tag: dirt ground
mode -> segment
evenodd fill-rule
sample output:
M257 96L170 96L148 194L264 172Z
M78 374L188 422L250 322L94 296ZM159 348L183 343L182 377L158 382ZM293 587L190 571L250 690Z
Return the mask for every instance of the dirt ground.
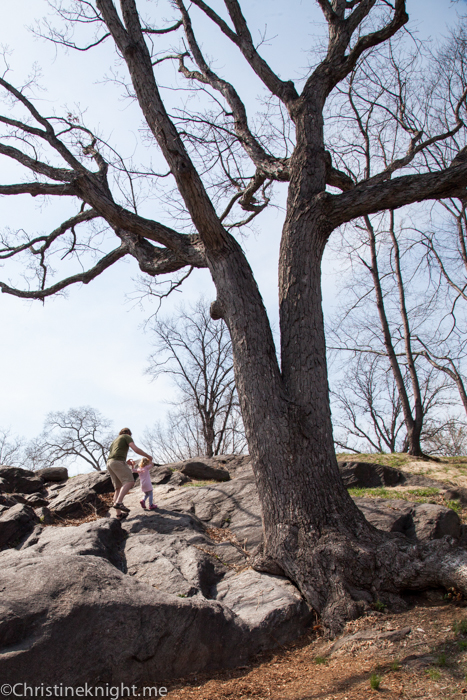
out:
M464 605L444 600L441 592L431 593L432 600L419 598L411 601L412 609L398 615L375 612L371 615L349 623L340 639L363 630L381 633L410 627L410 632L397 642L382 638L370 640L348 640L338 651L328 654L333 642L325 640L313 631L293 644L274 652L265 653L254 659L251 665L230 671L225 671L208 677L200 675L177 683L168 682L168 700L367 700L380 697L389 700L404 698L408 700L452 698L467 698L467 609Z

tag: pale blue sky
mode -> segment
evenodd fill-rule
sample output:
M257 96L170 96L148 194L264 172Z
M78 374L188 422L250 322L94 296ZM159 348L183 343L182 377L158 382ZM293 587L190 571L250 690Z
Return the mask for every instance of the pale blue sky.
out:
M38 302L26 302L4 294L0 296L2 390L0 404L0 426L30 438L38 433L48 412L83 405L92 405L114 422L116 428L130 424L136 438L167 410L164 399L170 397L170 383L163 378L152 384L143 373L150 347L150 337L142 331L141 324L152 311L149 303L143 311L129 302L138 270L134 261L123 261L89 285L70 288L67 298L50 299L43 305ZM41 83L48 91L37 94L42 110L49 113L77 103L87 109L86 120L92 127L98 127L127 154L132 152L141 120L135 107L117 100L114 87L99 82L114 60L111 43L89 54L66 53L32 36L25 28L47 11L45 0L16 0L2 8L0 43L11 48L9 81L19 84L37 63L42 73ZM320 11L311 0L250 0L244 5L257 37L267 24L268 42L262 52L284 78L298 79L308 60L308 51L323 32ZM273 323L277 316L277 256L282 214L274 210L263 215L258 225L262 232L245 243ZM54 202L53 206L41 207L39 202L26 197L18 199L4 197L0 199L1 224L33 230L51 230L70 214L64 204ZM442 38L464 3L455 5L448 0L408 0L409 13L421 39ZM250 105L254 104L256 85L233 50L213 31L203 37L208 55L217 56L216 68L228 77L237 79L242 96ZM194 300L202 293L213 299L213 287L207 271L196 271L184 287L182 294L176 294L164 304L162 313L168 313L177 302ZM333 285L332 262L328 260L323 284L328 304L332 304ZM14 171L9 163L0 162L0 182L15 181ZM6 281L9 275L6 265L0 272L0 279ZM150 10L156 6L148 0L146 7Z

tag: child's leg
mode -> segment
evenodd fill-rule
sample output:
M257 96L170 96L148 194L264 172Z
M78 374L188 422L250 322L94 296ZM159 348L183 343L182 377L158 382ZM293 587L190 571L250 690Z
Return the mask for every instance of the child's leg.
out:
M148 492L145 492L145 500L147 496L149 500L149 506L152 506L153 504L153 492L152 490Z
M144 502L146 505L146 500L147 500L149 496L149 492L143 492L144 496Z

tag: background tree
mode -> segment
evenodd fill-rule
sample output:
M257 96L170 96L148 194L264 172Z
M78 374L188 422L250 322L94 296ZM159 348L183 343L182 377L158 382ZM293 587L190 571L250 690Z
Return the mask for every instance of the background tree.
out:
M111 431L111 422L104 418L100 412L88 406L50 413L46 418L42 434L30 442L26 451L26 456L31 468L36 470L58 464L68 466L83 460L88 466L100 472L105 466L111 442L115 437Z
M460 552L451 557L451 545L441 540L415 547L370 527L346 491L339 474L333 444L327 375L324 327L321 304L321 258L331 233L349 221L416 202L464 196L467 184L467 152L452 139L465 127L459 112L464 108L466 87L462 79L437 81L420 134L405 131L387 163L380 160L372 173L361 172L353 179L343 161L352 159L352 152L333 159L326 143L337 122L328 116L329 97L357 65L366 71L365 57L373 47L386 43L407 21L406 0L317 0L329 29L326 49L318 48L301 86L283 78L261 56L238 0L224 0L223 17L202 0L193 0L188 10L182 0L174 1L174 24L159 26L157 13L165 10L146 5L147 21L138 10L137 0L121 0L118 12L113 0L65 1L58 3L59 27L51 30L50 38L69 47L90 50L111 38L129 76L128 93L137 99L147 127L146 137L157 143L176 189L166 201L179 220L178 230L159 220L141 215L131 199L123 199L111 174L123 169L113 152L74 116L45 117L26 95L2 78L0 84L15 105L13 110L0 118L6 133L0 145L0 154L21 165L35 177L0 186L3 195L68 196L75 204L69 218L47 236L11 232L3 246L3 258L25 256L37 261L37 286L0 282L1 291L25 298L43 299L78 281L87 283L123 256L134 255L143 271L153 276L193 267L208 267L218 294L210 315L215 319L223 318L231 335L237 391L263 512L264 548L251 562L260 569L289 576L321 617L323 625L333 632L368 607L373 597L395 602L400 589L442 585L467 590ZM260 212L268 200L270 182L288 182L288 198L279 256L280 363L266 311L246 255L233 233L241 222ZM201 49L202 18L215 30L236 47L264 89L266 98L290 128L293 147L273 120L262 120L263 128L256 127L233 84L215 72ZM163 101L156 77L162 63L175 55L188 86L199 86L200 113L185 101L177 108ZM99 227L115 234L120 243L106 254L88 231L99 233ZM445 167L432 163L430 147L444 141L453 156ZM83 254L83 264L94 251L98 262L71 275L66 273L75 256ZM50 261L54 256L68 260L63 276L53 282ZM164 35L180 28L185 33L175 53L171 36L164 52ZM158 171L127 168L136 175L146 171L160 193ZM440 124L439 111L447 118L448 131ZM83 29L90 32L84 44L79 43Z
M409 442L399 391L386 356L376 352L368 352L363 348L350 358L348 352L342 353L341 364L345 375L336 385L332 393L334 437L337 448L357 453L362 452L408 452ZM446 407L452 405L452 391L433 369L427 371L425 367L418 369L421 408L423 421L422 446L425 452L425 444L432 454L435 443L433 436L438 435L440 445L442 435L449 436L453 426L458 422L452 417L441 417ZM410 378L406 368L402 365L403 379L408 398L410 396Z
M155 351L151 356L147 372L155 379L162 374L171 375L178 389L178 398L173 402L178 408L168 414L166 429L161 424L145 435L151 444L151 451L158 461L175 461L198 455L210 457L220 454L242 452L246 445L236 389L233 367L232 346L228 330L224 323L216 323L210 318L209 306L205 300L201 300L187 308L181 307L175 316L164 320L156 318L151 328L156 337Z
M3 428L0 428L0 465L7 466L28 468L25 462L25 454L24 456L26 441L22 438L12 435L11 430Z

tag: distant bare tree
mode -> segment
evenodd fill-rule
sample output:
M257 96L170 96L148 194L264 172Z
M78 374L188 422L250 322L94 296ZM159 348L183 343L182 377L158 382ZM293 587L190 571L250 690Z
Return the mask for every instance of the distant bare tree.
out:
M157 462L161 463L176 462L205 454L205 440L199 415L195 407L184 406L182 410L169 411L164 422L159 422L151 429L146 430L143 439L147 448ZM234 454L243 453L246 448L246 441L240 413L236 411L231 415L229 430L225 432L216 454Z
M147 372L155 379L163 373L172 376L179 391L179 397L174 403L179 407L168 415L168 423L166 427L160 424L146 434L146 439L150 441L152 453L157 454L159 462L170 455L171 461L198 455L213 456L228 450L233 453L244 451L246 443L237 396L233 369L232 346L228 330L224 323L216 323L211 319L208 305L203 299L188 308L180 308L177 316L164 320L157 319L153 325L156 350L151 356Z
M381 356L359 354L347 369L345 378L340 382L333 393L333 423L336 446L345 450L357 453L362 452L395 452L397 447L402 448L406 433L400 398L391 372Z
M351 360L345 359L345 376L337 385L333 393L333 410L336 447L353 452L408 452L409 442L399 390L387 358L383 355L360 352ZM418 369L417 377L419 381L421 410L424 428L421 435L423 445L436 432L442 431L453 418L440 420L438 416L440 408L450 404L445 378L438 375L433 369L423 367ZM411 384L409 370L402 364L403 379L408 400L413 400L410 391Z
M466 423L455 418L451 418L446 421L437 425L429 426L423 444L424 452L431 455L454 456L462 456L467 454L467 427Z
M27 451L27 456L34 469L44 468L59 463L66 465L74 463L81 460L97 471L101 471L105 465L110 445L114 436L110 433L111 422L104 418L100 412L88 406L53 412L47 415L42 434L30 442Z
M24 455L25 443L25 439L12 435L11 429L0 428L0 465L30 468L24 464L25 460Z

